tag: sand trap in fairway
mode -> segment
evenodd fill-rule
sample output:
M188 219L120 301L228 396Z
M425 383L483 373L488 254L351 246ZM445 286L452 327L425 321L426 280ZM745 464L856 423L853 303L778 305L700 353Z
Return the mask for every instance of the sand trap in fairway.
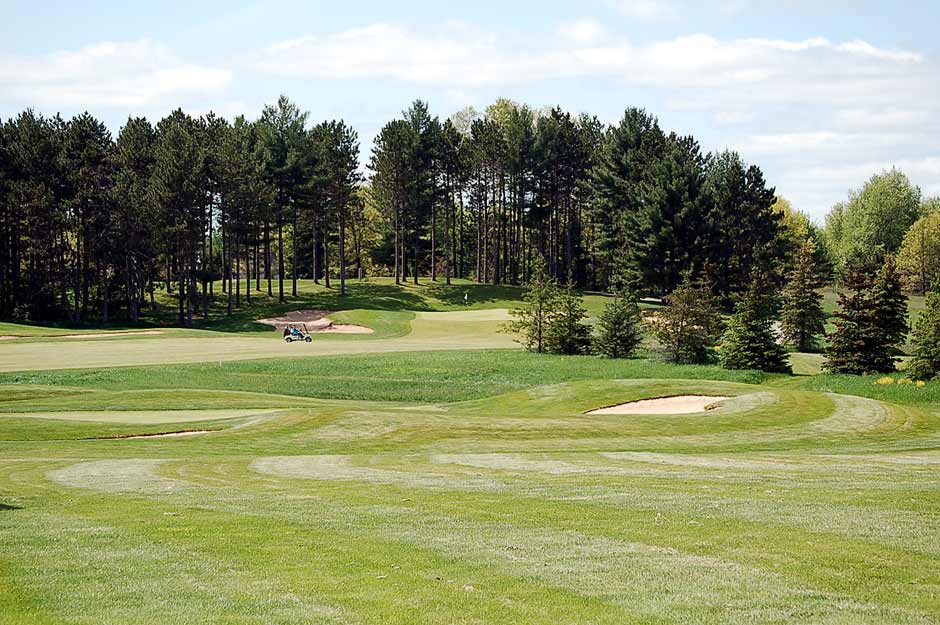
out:
M277 317L258 319L259 323L272 326L279 330L290 324L305 324L310 332L325 333L354 334L369 334L375 332L371 328L357 325L336 323L326 317L332 311L316 310L299 310L289 312Z
M208 433L219 430L189 430L183 431L151 434L129 435L120 435L108 437L101 437L95 440L104 440L115 439L122 440L135 439L152 438L175 437L180 437L196 435Z
M716 404L731 398L722 396L685 395L642 400L631 402L603 408L587 412L586 414L685 414L703 412L716 408Z

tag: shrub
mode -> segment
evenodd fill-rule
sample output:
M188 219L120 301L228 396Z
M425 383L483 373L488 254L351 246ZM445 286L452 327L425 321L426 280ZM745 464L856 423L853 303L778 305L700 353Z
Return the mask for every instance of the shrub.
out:
M609 358L627 358L632 357L642 341L642 319L636 296L632 293L617 296L608 303L599 318L598 325L599 332L594 342L595 350L599 354Z

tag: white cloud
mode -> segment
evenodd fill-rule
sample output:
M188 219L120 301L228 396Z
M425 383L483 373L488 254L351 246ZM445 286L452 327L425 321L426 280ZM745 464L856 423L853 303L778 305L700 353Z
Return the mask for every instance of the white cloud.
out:
M264 73L306 80L381 80L460 94L460 98L444 95L445 101L469 100L504 90L513 91L541 81L592 81L612 91L639 87L664 101L667 113L681 117L703 112L714 122L710 138L708 128L694 130L713 148L728 146L740 150L744 157L760 164L771 183L819 219L848 190L895 160L899 167L910 166L910 176L927 190L937 179L925 158L938 153L930 138L940 135L940 71L936 59L914 51L880 47L855 39L836 41L822 37L793 40L763 38L723 39L702 33L644 42L631 41L590 18L564 23L548 34L476 28L464 23L451 23L427 30L380 23L320 37L310 37L277 43L259 52L253 66ZM668 15L663 8L672 4L643 4L647 17ZM848 168L838 175L826 176L822 170L833 165ZM620 3L621 8L637 9L638 3Z
M565 22L559 25L558 30L559 34L565 39L579 45L586 45L597 44L608 39L609 35L607 28L598 20L591 18L581 18L571 22Z
M445 24L428 32L391 24L375 24L322 37L308 37L277 42L261 51L253 66L263 72L281 76L337 80L380 79L453 88L517 85L558 78L592 78L675 90L672 101L685 108L728 110L727 101L743 96L745 102L776 101L805 101L809 98L842 98L847 105L903 85L907 76L924 77L934 70L919 53L878 48L863 42L834 43L822 38L793 41L761 39L722 40L701 33L636 45L624 37L614 37L596 20L584 19L559 25L557 38L479 29L460 23ZM682 90L696 90L683 101Z
M179 58L168 46L145 39L136 41L96 43L73 51L61 51L37 57L0 55L0 89L6 101L16 101L24 105L55 109L107 107L136 108L149 107L159 103L178 106L182 97L196 95L216 95L230 83L232 76L230 70L191 63Z
M714 118L716 124L720 126L729 126L749 123L754 120L755 116L754 112L746 111L733 110L729 111L719 111L715 113Z
M625 16L629 18L647 21L666 21L678 19L680 13L679 7L674 0L608 0L609 4Z

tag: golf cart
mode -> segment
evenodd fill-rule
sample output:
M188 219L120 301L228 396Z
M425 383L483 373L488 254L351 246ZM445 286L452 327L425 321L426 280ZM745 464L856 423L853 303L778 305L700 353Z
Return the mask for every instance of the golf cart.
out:
M286 326L284 329L283 335L285 342L290 343L296 341L301 341L309 343L312 342L312 337L309 332L305 323L303 323L303 330L301 330L294 325Z

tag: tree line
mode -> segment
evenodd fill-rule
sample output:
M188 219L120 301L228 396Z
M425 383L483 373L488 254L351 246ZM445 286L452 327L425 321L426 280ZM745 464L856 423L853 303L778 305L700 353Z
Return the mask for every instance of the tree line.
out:
M707 278L721 297L743 291L752 272L759 271L779 278L796 245L774 195L758 166L746 164L735 152L705 154L694 137L663 132L656 118L641 109L627 109L619 123L607 127L594 116L574 115L559 108L538 110L507 100L498 100L481 114L470 108L442 121L420 101L379 131L370 165L372 198L392 226L384 246L385 260L396 281L427 275L449 281L454 275L497 284L525 284L531 279L537 258L543 260L550 278L580 287L604 290L628 285L655 293L669 293L687 272Z
M252 122L241 116L230 122L211 113L197 118L178 110L154 124L143 118L129 118L115 137L88 112L67 121L28 110L0 125L0 315L7 318L78 321L122 316L134 321L158 288L177 296L180 323L191 324L194 315L206 315L218 282L232 309L263 287L283 300L287 281L295 295L297 278L338 279L342 291L348 266L393 275L399 280L468 278L496 284L525 284L531 277L536 256L544 260L549 276L584 288L607 289L627 284L656 293L669 293L687 272L708 277L720 297L743 291L751 271L779 276L794 245L786 217L759 169L731 152L705 154L694 137L663 132L655 118L641 109L628 109L618 123L607 127L594 117L499 100L480 114L470 108L442 121L420 100L380 130L369 160L369 179L362 179L356 133L341 120L311 125L299 107L283 96Z
M192 326L194 314L206 316L217 282L226 298L228 311L264 288L284 301L286 281L295 296L299 276L328 280L331 254L346 255L347 226L362 210L357 133L343 121L327 121L308 127L306 114L283 96L254 122L240 116L231 123L211 113L197 118L177 109L154 125L144 118L130 117L114 139L104 124L86 112L69 120L26 111L0 126L0 317L38 321L62 319L78 322L92 318L105 322L119 314L133 323L159 287L176 296L179 324ZM345 289L345 271L339 271L340 289Z
M807 240L800 249L780 296L766 275L754 272L745 292L737 295L730 315L726 315L711 286L687 273L680 285L664 298L664 307L643 317L636 292L622 291L609 301L593 330L586 321L587 315L581 298L573 293L570 282L563 290L538 260L521 307L511 311L514 319L506 327L528 351L573 355L592 353L611 358L629 358L636 355L648 334L652 349L674 364L706 364L716 362L728 369L792 373L787 344L802 352L817 351L824 333L828 343L823 350L825 372L840 374L894 373L902 345L909 335L908 304L895 256L886 254L880 267L867 272L853 267L843 278L833 330L825 335L827 316L822 305L821 280L815 258L815 243ZM927 297L926 309L914 323L912 356L905 369L907 382L940 378L940 279Z

